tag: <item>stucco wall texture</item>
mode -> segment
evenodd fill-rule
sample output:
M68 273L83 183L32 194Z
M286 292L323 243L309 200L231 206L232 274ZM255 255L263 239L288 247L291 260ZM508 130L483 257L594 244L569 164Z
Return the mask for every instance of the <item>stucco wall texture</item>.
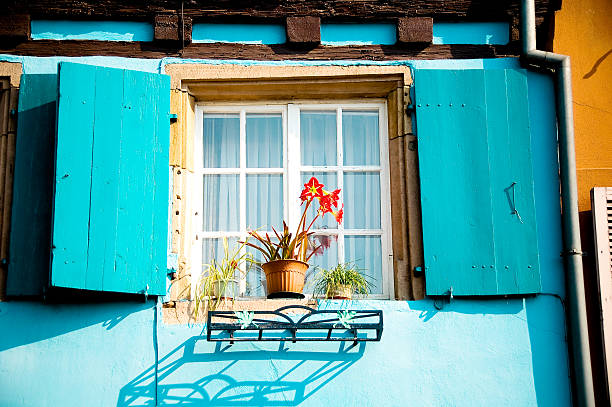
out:
M0 337L0 406L164 406L175 405L212 406L441 406L570 406L563 309L559 300L551 295L536 298L486 301L455 300L438 312L430 300L409 302L389 301L367 301L350 304L322 303L321 308L346 306L384 310L385 325L381 342L356 345L332 343L237 343L233 345L207 343L203 325L164 325L155 302L87 305L43 305L39 303L0 303L0 330L5 334Z
M564 0L562 8L556 15L554 45L554 51L571 56L577 169L579 196L579 211L590 211L590 188L597 186L612 186L612 29L612 3L608 0Z
M529 298L455 299L438 311L430 298L419 301L365 301L350 303L321 303L320 308L356 307L384 310L384 330L381 342L364 344L349 349L350 344L316 343L279 344L243 343L229 347L206 342L202 325L168 325L162 321L159 305L151 300L147 302L55 305L24 301L0 302L0 407L193 405L198 406L495 406L571 406L565 321L560 219L553 84L549 76L530 72L528 78L535 193L543 293ZM516 59L488 60L401 62L416 68L461 69L518 68ZM72 61L152 71L160 69L164 62L95 58ZM1 57L0 59L23 63L25 73L55 72L59 58Z

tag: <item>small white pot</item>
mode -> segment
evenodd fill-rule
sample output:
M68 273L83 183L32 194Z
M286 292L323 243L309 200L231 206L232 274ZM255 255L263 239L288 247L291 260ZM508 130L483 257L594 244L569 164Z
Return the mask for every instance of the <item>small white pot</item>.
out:
M228 280L218 280L213 283L213 295L215 298L230 299L235 299L238 295L238 281L234 279Z

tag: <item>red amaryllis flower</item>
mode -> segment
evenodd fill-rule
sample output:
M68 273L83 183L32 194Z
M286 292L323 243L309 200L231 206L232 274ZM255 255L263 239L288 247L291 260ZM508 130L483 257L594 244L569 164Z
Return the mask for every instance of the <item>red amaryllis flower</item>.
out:
M332 204L334 207L338 207L339 194L341 190L339 189L337 189L330 193L330 195Z
M315 177L311 177L311 179L304 185L304 189L301 194L300 198L304 201L312 197L316 197L319 198L323 196L323 189L324 185L318 182L318 181Z
M343 217L343 206L339 211L335 212L332 212L336 220L339 224L342 223Z
M330 212L332 212L332 206L334 203L332 200L332 196L328 194L323 196L319 198L319 211L323 214Z

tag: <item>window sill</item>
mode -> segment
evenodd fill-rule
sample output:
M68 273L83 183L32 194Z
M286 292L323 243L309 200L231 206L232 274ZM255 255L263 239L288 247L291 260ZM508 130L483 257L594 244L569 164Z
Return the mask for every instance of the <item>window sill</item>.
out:
M306 306L317 310L319 306L319 300L311 298L303 299L252 299L240 298L233 301L229 300L221 303L217 309L220 311L273 311L279 308L292 305ZM201 311L198 314L196 319L195 314L195 301L179 301L177 302L164 304L162 311L162 319L163 323L168 325L187 324L204 324L206 320L207 314ZM362 299L356 298L350 301L384 301L388 302L396 300L365 298ZM294 313L298 314L306 312L299 309L295 309ZM342 300L328 300L331 301L344 301Z
M234 301L229 300L221 303L217 309L220 311L252 311L256 310L273 311L284 306L295 305L307 306L316 309L318 305L317 300L312 299L238 299ZM174 303L174 307L163 306L162 311L162 319L165 324L203 324L206 320L206 314L200 311L195 318L195 301L180 301ZM295 312L300 313L299 309Z

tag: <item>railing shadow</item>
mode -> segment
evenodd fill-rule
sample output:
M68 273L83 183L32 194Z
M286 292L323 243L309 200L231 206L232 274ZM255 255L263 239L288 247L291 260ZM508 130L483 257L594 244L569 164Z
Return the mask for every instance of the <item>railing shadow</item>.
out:
M276 345L248 344L227 345L217 342L213 351L196 351L200 349L210 349L213 345L206 342L205 336L193 336L161 358L158 363L140 374L120 390L117 407L178 405L201 406L297 406L324 387L363 356L366 344L353 345L349 342L337 345L325 344L320 347L331 351L308 351L287 349L282 341L276 350ZM261 374L259 369L265 369L265 375ZM199 372L207 372L202 377Z

